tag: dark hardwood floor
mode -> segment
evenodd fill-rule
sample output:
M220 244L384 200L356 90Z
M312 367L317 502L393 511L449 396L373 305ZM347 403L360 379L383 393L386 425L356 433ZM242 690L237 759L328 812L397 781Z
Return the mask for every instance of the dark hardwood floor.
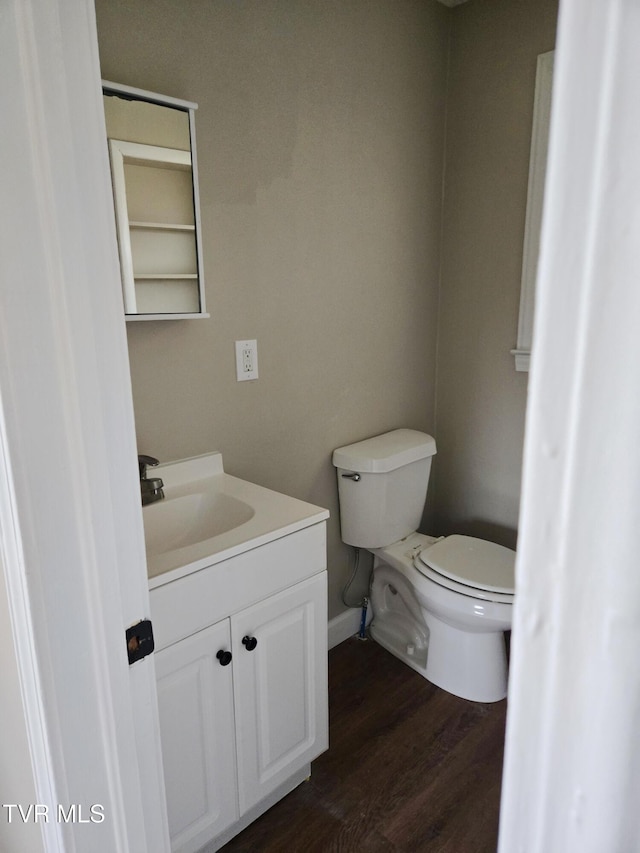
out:
M224 853L380 853L423 851L427 853L496 853L506 702L485 705L461 700L433 686L371 640L361 641L353 638L329 652L330 749L313 763L311 777L223 848Z

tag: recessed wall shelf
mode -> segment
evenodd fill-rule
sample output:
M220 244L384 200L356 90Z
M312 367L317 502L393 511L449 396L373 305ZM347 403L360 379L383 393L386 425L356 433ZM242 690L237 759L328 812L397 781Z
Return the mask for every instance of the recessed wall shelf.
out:
M104 83L103 87L125 310L126 320L176 319L206 317L200 243L199 215L193 113L197 105L116 84Z

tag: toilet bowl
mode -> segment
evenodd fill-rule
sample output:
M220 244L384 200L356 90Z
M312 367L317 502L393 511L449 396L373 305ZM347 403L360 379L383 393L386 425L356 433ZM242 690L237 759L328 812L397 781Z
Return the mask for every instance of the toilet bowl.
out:
M454 535L437 539L417 532L426 496L431 460L436 451L434 438L415 430L396 430L333 451L333 463L337 469L342 537L346 543L370 551L374 556L370 598L373 615L369 633L378 643L436 685L462 698L483 703L503 700L507 692L507 659L504 632L511 628L514 587L515 551L474 537Z
M370 595L373 617L369 633L378 643L434 684L459 697L478 702L496 702L506 697L508 672L504 632L510 629L513 603L513 551L472 537L452 536L442 540L416 533L392 545L374 550L374 567ZM485 581L495 588L490 590L472 585L468 576L465 583L460 577L465 567L464 559L475 546L482 549L485 559L494 553L501 577ZM442 553L446 547L446 557L457 558L461 564L455 580L428 563L439 563L438 550ZM469 563L470 572L480 584L478 563Z

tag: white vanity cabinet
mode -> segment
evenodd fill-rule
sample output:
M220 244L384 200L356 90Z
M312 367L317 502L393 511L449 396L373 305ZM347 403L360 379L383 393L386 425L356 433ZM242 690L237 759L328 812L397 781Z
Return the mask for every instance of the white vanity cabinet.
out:
M172 852L215 851L309 775L311 760L328 747L327 676L327 641L325 529L324 521L150 590L156 644L156 663L163 758Z

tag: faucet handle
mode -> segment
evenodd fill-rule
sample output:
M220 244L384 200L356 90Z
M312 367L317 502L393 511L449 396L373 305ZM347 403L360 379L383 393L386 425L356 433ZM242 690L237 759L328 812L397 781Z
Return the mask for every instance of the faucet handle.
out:
M146 476L146 471L147 467L154 467L159 464L159 460L157 458L144 454L138 455L139 476L142 481Z

